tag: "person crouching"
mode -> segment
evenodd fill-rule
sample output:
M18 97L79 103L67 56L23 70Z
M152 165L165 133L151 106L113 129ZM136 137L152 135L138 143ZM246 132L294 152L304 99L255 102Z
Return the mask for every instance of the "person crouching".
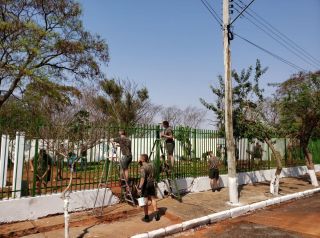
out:
M140 169L140 182L138 188L138 193L143 196L146 200L146 204L144 207L144 211L145 215L142 221L149 222L150 218L148 212L148 200L151 201L155 215L156 222L160 220L160 215L157 207L156 196L155 182L154 175L154 168L152 163L149 163L149 159L147 154L141 154L139 159Z

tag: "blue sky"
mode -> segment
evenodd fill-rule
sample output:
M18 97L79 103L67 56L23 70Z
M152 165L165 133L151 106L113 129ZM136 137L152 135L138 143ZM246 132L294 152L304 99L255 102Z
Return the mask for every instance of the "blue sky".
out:
M148 88L153 102L167 106L176 105L180 107L193 106L202 107L199 101L200 96L212 102L213 98L208 87L211 84L216 84L217 75L223 74L222 34L218 25L203 6L199 0L80 0L83 7L83 18L85 27L91 31L100 35L105 38L109 46L111 59L106 71L108 78L116 77L132 80ZM251 5L252 9L314 56L320 61L320 0L257 0ZM255 63L258 57L264 65L270 68L263 79L263 84L266 88L266 93L271 94L273 89L267 87L267 83L280 82L288 78L295 70L270 56L239 39L235 38L231 43L232 67L239 70ZM245 19L236 20L233 31L308 70L314 70L315 68L307 64L273 40ZM216 11L221 15L222 0L208 0ZM246 4L250 0L243 0ZM235 10L233 16L238 15Z

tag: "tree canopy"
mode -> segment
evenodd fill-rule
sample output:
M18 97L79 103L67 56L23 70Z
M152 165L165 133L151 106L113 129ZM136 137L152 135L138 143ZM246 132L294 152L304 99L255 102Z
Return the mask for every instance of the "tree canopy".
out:
M0 107L1 107L10 96L15 93L19 96L24 92L26 85L36 82L39 87L42 84L47 85L51 83L60 84L74 83L84 82L84 79L89 79L96 80L103 77L101 66L107 63L109 59L107 43L97 35L94 35L84 29L81 18L81 8L78 2L71 0L52 0L48 1L42 0L23 0L19 1L11 0L3 0L0 6L0 39Z
M312 167L312 159L308 157L310 154L308 148L309 141L315 131L320 124L320 71L312 73L307 73L301 72L292 76L292 77L279 85L277 91L280 120L280 124L282 129L287 136L298 139L306 157Z
M233 115L234 137L237 138L245 137L248 132L248 128L246 128L247 123L245 121L250 108L256 107L256 104L262 102L263 98L262 94L263 92L259 85L261 78L267 70L267 68L262 68L261 64L259 60L257 60L254 70L254 75L252 78L253 68L251 65L248 69L244 69L239 73L234 70L232 71L233 87ZM216 116L218 121L217 126L221 136L224 136L224 80L220 74L218 77L218 86L216 87L210 84L210 88L215 97L215 102L212 103L208 102L202 98L200 98L200 102L208 109L213 111Z

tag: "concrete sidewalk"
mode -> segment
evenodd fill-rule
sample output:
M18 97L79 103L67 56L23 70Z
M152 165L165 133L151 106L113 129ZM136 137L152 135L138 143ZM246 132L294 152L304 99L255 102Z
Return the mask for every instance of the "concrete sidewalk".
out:
M199 227L198 229L194 229L171 236L171 237L180 238L232 238L236 237L240 238L253 237L286 237L290 238L311 237L320 237L320 227L319 223L320 215L320 193L317 193L309 197L297 200L294 200L284 204L277 205L249 214L235 218L225 220L211 225Z
M89 212L81 212L71 214L71 237L128 237L140 233L146 232L177 223L231 208L226 202L228 201L228 189L223 189L219 192L203 192L184 195L182 204L170 198L163 199L158 201L158 205L163 214L160 221L153 221L149 223L142 222L143 210L137 207L132 207L126 204L120 204L104 209L104 216L98 218L94 216ZM10 224L4 224L0 225L0 237L19 237L23 236L32 237L63 237L64 219L62 215L57 215L33 221L29 221ZM240 186L240 202L244 205L268 199L272 197L269 193L269 183L259 183L257 184ZM284 195L298 192L313 188L305 178L283 178L280 185L281 189L280 194Z

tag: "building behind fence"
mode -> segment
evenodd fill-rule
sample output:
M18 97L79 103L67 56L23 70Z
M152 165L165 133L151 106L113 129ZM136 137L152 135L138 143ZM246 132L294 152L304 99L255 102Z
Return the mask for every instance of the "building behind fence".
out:
M96 128L79 134L61 133L54 136L48 132L45 136L31 137L21 132L17 132L15 136L2 134L1 138L0 165L0 199L17 198L24 196L31 196L61 192L67 185L70 174L69 162L70 156L74 156L76 160L74 178L71 188L73 190L96 189L102 176L104 181L108 177L107 187L119 187L119 172L118 161L121 155L119 149L114 149L109 138L117 136L118 127L108 127L106 128ZM227 159L225 155L225 138L220 138L217 132L212 130L194 129L178 127L174 129L175 139L175 147L174 156L176 161L174 169L176 178L207 176L208 171L207 164L207 155L210 150L221 159L220 169L223 174L227 172ZM164 153L163 143L160 139L160 126L139 126L126 129L132 142L133 161L130 167L130 178L137 181L139 177L139 168L138 163L139 155L143 153L148 154L156 166L157 179L163 178L160 172L161 160L160 155ZM250 142L246 139L241 139L236 142L237 148L237 168L238 172L275 168L275 163L271 151L266 143L255 141ZM289 139L283 138L273 139L276 148L283 157L283 166L295 166L304 164L303 154L297 143ZM31 161L39 159L39 150L45 150L52 159L52 169L49 181L41 185L41 190L37 191L36 185L37 181L37 166L32 170ZM314 158L315 162L320 162L320 140L312 140L309 146ZM67 157L63 159L61 173L63 179L58 179L58 156L61 144L65 147ZM254 163L252 151L257 142L261 145L262 157L258 164ZM107 165L103 174L103 165ZM113 162L111 167L111 159Z

